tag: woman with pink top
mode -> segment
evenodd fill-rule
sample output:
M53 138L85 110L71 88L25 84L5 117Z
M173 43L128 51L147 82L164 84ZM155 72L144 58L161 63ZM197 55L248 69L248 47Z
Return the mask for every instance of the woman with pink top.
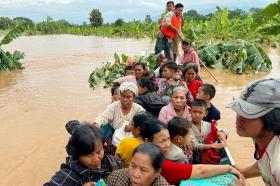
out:
M187 95L191 93L185 88L181 86L177 86L179 87L174 88L173 93L172 92L170 103L166 106L162 108L159 114L159 120L165 123L166 124L174 117L176 116L184 118L190 120L190 115L189 108L187 105Z
M198 66L198 74L200 71L200 67L199 58L197 53L192 46L192 45L191 41L185 39L185 40L182 41L182 48L183 52L184 52L182 57L181 60L181 64L190 63L190 62L192 63L196 63Z

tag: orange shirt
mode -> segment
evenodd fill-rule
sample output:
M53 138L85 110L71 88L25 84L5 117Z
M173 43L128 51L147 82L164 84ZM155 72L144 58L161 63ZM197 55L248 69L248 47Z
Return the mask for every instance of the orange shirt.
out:
M166 25L162 24L161 26L161 30L165 36L166 35L169 39L173 39L176 35L177 33L173 30L169 28ZM179 30L182 24L182 18L183 17L174 15L171 19L171 25L177 29L178 30Z

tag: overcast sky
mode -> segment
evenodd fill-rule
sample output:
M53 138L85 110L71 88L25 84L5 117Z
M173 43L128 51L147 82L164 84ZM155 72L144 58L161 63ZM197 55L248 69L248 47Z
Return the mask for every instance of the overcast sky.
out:
M37 22L45 20L48 15L56 20L61 19L65 19L72 23L81 23L85 21L88 22L89 13L94 8L100 9L105 22L113 22L119 18L122 18L126 21L137 19L143 20L148 13L152 18L156 18L164 11L166 0L160 0L0 0L0 16L4 16L12 18L17 17L27 17ZM183 1L174 1L183 3L185 7L184 10L194 9L201 13L208 13L214 11L216 6L227 7L230 9L239 8L247 10L252 7L262 8L277 0L185 0Z

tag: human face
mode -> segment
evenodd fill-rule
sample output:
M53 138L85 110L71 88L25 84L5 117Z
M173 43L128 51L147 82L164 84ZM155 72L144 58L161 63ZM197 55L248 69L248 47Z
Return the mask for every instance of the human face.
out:
M183 72L182 73L181 69L178 69L176 72L176 77L180 79L181 79Z
M127 90L123 92L120 97L120 101L123 106L127 108L131 107L133 103L134 97L134 93L129 90Z
M183 8L176 8L175 11L174 11L176 16L182 16L183 10Z
M185 52L189 51L191 47L190 45L186 44L182 44L182 50Z
M236 119L236 131L239 136L246 137L250 137L254 139L260 136L262 132L263 126L263 124L260 118L254 119L248 119L237 114Z
M162 58L164 59L160 60L159 66L161 67L167 63L168 59L166 58Z
M144 153L142 153L138 152L140 153L135 153L132 158L131 162L128 168L128 172L131 182L132 186L151 186L157 176L159 176L160 173L155 171L154 167L153 169L152 161L149 155Z
M168 3L166 6L167 11L173 11L174 9L174 5L172 3Z
M139 84L138 87L138 94L141 95L146 93L147 92L147 88L145 87L141 87Z
M196 73L194 70L195 69L190 69L188 70L187 71L185 75L185 80L188 82L192 82L194 79L195 81Z
M152 143L159 146L161 150L164 155L165 156L166 156L170 149L170 145L171 141L170 142L170 137L169 133L167 129L162 129L161 131L155 134L154 134Z
M202 120L206 115L206 109L203 107L196 106L192 106L191 110L191 114L192 122L195 124L200 124Z
M174 92L171 98L171 102L175 110L181 110L185 108L187 101L185 92L181 90L178 90Z
M104 151L103 146L101 141L97 141L95 145L95 150L91 153L87 155L82 155L78 158L81 164L88 168L92 169L96 169L101 168L101 162L104 156Z
M162 74L164 78L169 79L173 78L174 74L175 74L174 71L165 67L164 69L163 67L163 74Z
M144 75L144 70L142 66L141 65L137 65L136 67L135 65L134 71L135 77L138 79L143 77Z
M206 100L207 96L204 92L203 89L203 87L199 87L196 97L198 99Z
M134 70L126 70L125 75L126 76L133 76L134 74Z

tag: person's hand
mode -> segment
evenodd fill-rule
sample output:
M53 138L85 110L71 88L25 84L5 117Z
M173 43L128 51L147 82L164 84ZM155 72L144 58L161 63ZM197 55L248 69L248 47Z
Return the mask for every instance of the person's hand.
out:
M229 170L230 169L228 172L233 174L237 177L235 178L236 180L236 185L239 186L245 186L245 178L241 173L240 171L239 171L235 168L231 166L229 166Z
M115 95L111 96L111 98L112 102L119 101L120 100L118 95Z
M96 184L96 182L88 182L82 185L83 186L95 186Z
M98 128L100 128L100 124L96 122L93 122L93 125Z
M125 125L124 131L127 132L131 132L132 130L132 126L130 125Z
M212 143L214 144L210 144L210 147L214 149L221 149L227 146L227 144L225 143Z
M169 79L167 82L168 85L171 86L176 84L176 81L173 79Z

